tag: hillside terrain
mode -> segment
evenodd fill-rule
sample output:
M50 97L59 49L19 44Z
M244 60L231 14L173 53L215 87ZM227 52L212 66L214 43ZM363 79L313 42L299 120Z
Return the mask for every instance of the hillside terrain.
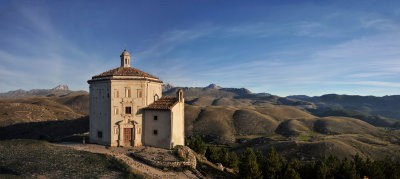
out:
M304 95L296 96L288 96L289 98L301 100L311 102L321 108L322 113L342 113L342 115L356 115L361 115L365 114L379 117L383 122L377 125L384 125L389 126L397 121L394 120L400 120L400 111L397 109L400 109L400 95L385 96L381 97L369 96L347 95L328 94L320 96L310 97Z
M133 178L139 178L139 176L132 174L128 166L121 161L111 156L107 155L75 150L67 147L58 146L44 141L30 140L6 140L0 141L0 178L122 178L130 177Z
M195 88L184 87L185 105L185 135L189 137L198 135L208 142L229 147L232 151L241 152L248 146L266 152L272 145L287 157L296 157L302 160L311 160L333 154L341 158L348 157L357 153L364 157L379 159L389 156L400 159L400 139L399 122L395 115L384 115L375 111L384 111L388 114L396 114L396 108L382 101L391 101L393 106L399 105L400 101L397 96L379 98L380 97L364 97L358 97L354 99L362 102L341 99L319 100L303 96L281 97L265 93L256 94L244 88L224 88L213 84L203 88L199 87ZM13 92L7 92L15 95L0 98L0 139L25 138L40 138L56 141L74 134L85 133L88 129L88 118L89 100L88 93L83 91L55 90L43 90L39 93L28 92L29 94L24 93L20 96ZM169 84L163 86L163 95L174 96L178 88ZM369 110L356 105L367 105Z
M386 117L366 112L345 106L339 109L330 104L321 105L313 101L300 98L288 98L271 95L266 93L258 94L253 93L246 89L226 88L211 85L205 88L183 88L185 96L185 136L192 136L200 135L209 142L217 144L223 144L238 152L242 152L248 146L265 152L272 146L276 148L287 157L294 157L304 160L311 160L332 154L342 158L357 154L374 159L379 159L389 156L400 159L400 142L399 121L395 118ZM164 95L174 96L178 88L172 88L164 92ZM400 104L395 95L392 103ZM395 110L390 108L386 110Z

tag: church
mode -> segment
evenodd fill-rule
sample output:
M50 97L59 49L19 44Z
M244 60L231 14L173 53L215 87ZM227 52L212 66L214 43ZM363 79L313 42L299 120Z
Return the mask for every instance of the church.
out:
M94 76L88 81L90 94L90 113L89 117L90 123L89 135L90 142L111 146L149 146L170 149L177 145L184 145L184 101L182 89L178 90L175 97L162 96L162 81L157 77L135 68L131 68L131 56L125 49L120 56L121 66L119 67Z

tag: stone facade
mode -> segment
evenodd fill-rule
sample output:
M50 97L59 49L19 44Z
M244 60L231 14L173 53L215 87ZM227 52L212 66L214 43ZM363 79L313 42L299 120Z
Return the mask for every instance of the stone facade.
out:
M131 58L129 53L125 50L121 55L121 67L116 68L92 77L88 82L90 86L90 141L94 143L113 146L133 146L150 145L154 147L171 148L177 145L184 145L184 105L183 92L178 93L176 98L162 97L161 81L156 77L134 68L130 67Z

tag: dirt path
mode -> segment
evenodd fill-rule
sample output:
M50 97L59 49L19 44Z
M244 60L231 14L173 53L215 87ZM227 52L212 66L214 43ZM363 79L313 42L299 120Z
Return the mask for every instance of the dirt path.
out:
M164 171L145 164L138 161L128 156L129 153L138 150L142 150L146 147L125 148L117 147L112 147L106 148L105 146L93 144L88 144L82 145L84 144L70 143L62 143L58 145L71 147L78 150L88 151L94 153L98 153L109 154L117 158L122 160L130 166L133 170L139 174L141 174L151 178L197 178L191 171L187 170L182 172Z

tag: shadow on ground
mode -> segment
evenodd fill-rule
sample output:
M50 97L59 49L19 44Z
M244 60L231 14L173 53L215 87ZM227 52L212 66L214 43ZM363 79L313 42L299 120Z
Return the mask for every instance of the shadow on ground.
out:
M15 139L35 139L46 140L54 142L60 141L71 136L75 134L81 134L89 131L89 116L84 117L71 120L47 121L43 122L21 123L4 127L0 127L0 140Z

